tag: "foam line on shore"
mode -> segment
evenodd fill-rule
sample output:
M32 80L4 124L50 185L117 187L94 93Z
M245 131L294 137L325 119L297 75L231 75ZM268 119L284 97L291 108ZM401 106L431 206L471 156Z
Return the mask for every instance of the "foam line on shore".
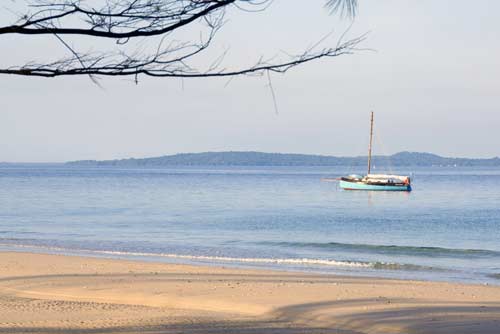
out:
M166 258L182 260L195 261L218 262L218 263L225 262L244 264L268 264L287 265L310 266L323 266L334 267L359 268L389 270L411 270L415 271L422 270L440 270L439 268L429 267L410 264L405 264L382 262L348 261L344 260L304 258L254 258L234 257L220 256L198 255L192 255L168 253L156 253L124 251L95 250L81 249L71 249L59 247L41 246L13 244L0 244L0 246L43 249L48 251L67 252L75 252L114 256L135 257L147 257Z

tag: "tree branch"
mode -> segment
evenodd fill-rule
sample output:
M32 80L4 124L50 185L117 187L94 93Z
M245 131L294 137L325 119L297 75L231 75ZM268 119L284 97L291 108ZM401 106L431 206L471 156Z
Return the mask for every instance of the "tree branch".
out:
M148 15L133 16L122 14L107 14L104 12L90 11L82 9L75 5L66 5L74 8L58 15L52 15L42 18L34 20L28 20L24 23L20 25L13 25L5 27L0 27L0 35L5 34L44 35L50 34L65 35L78 35L118 39L153 36L160 35L167 33L189 24L198 19L206 16L215 11L235 2L237 0L221 0L219 1L211 0L203 1L201 0L197 2L214 3L214 4L186 18L179 20L173 24L156 29L149 27L150 29L139 28L131 31L123 32L114 32L110 30L96 30L101 25L95 23L92 27L83 29L79 28L65 28L54 26L44 26L43 23L48 23L52 24L56 20L71 15L81 13L85 14L90 17L94 16L101 17L111 17L148 20L168 19L177 15L173 14L159 17ZM26 28L30 26L37 26L33 28Z
M217 33L223 27L225 10L229 5L234 5L236 9L244 10L239 3L254 6L257 11L266 9L273 0L107 0L102 8L84 7L85 0L32 0L36 2L29 7L35 12L20 15L16 24L0 28L0 35L16 34L35 35L54 35L69 52L69 57L53 61L37 63L33 61L19 66L0 67L0 74L45 77L88 75L94 80L95 76L135 76L144 75L154 77L200 78L213 77L232 77L240 75L260 75L271 72L284 73L297 66L320 59L336 57L354 52L366 36L344 41L344 34L335 46L316 51L323 39L300 55L289 55L284 61L260 60L251 66L227 70L222 64L225 52L204 69L197 69L190 63L196 57L204 53L211 45ZM100 48L98 52L92 53L79 51L61 38L62 35L82 36L113 41L113 49ZM208 37L197 42L188 39L183 42L176 41L172 36L179 28L194 26L199 29L208 29ZM331 10L354 13L358 0L328 0L327 5ZM143 43L148 43L149 48L132 50L128 42L133 39L138 39Z

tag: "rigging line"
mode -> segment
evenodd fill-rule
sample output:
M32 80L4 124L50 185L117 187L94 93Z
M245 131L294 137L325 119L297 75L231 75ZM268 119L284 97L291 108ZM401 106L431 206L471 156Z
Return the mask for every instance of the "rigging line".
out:
M350 143L355 143L355 149L350 152L355 152L356 156L351 156L350 162L348 166L348 174L359 174L363 175L366 171L365 169L362 173L362 169L366 168L366 160L365 156L366 152L366 148L369 143L369 133L362 141L358 140L354 140ZM366 133L364 128L362 128L363 133ZM359 121L352 124L359 124ZM351 131L351 133L356 133L355 131ZM360 165L359 161L363 161Z
M380 135L376 132L375 133L375 139L376 141L379 145L381 149L382 155L386 157L385 161L387 166L385 166L388 170L389 174L394 174L393 172L393 168L391 160L389 154L387 153L387 149L382 140Z
M370 138L369 142L368 159L368 166L367 175L369 175L371 171L371 165L372 153L373 135L374 112L372 110L370 113Z

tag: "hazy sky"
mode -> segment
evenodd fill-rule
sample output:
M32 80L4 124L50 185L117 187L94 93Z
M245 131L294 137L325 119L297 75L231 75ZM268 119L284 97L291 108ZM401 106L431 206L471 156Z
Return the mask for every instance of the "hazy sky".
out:
M101 89L85 77L46 79L0 76L0 161L62 161L78 159L104 159L154 156L184 152L235 150L249 150L337 155L366 155L370 109L375 111L375 154L390 154L400 151L425 151L449 156L487 157L500 155L500 1L494 0L361 0L359 13L348 36L353 37L370 31L368 38L361 46L375 50L307 64L284 75L272 75L272 81L276 92L279 114L275 113L266 78L239 77L226 86L227 79L202 79L188 80L143 78L138 86L127 79L103 78ZM350 22L327 14L322 0L276 0L267 11L260 13L229 12L228 21L214 46L217 53L229 47L228 64L250 64L262 55L271 56L282 51L299 53L335 28L335 33L324 43L333 45ZM0 36L0 65L6 66L26 57L50 56L62 50L56 40L48 39L37 41L34 37ZM7 25L5 12L0 15L1 25Z

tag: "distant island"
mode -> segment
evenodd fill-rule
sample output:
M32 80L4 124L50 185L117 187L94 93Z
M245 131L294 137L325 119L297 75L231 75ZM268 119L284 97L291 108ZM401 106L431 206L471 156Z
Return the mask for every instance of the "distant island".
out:
M135 158L99 161L95 160L84 160L67 162L68 165L81 166L107 166L140 167L183 166L364 166L367 162L367 157L363 156L353 157L341 157L317 155L274 153L230 151L226 152L184 153L158 157L135 159ZM388 166L470 166L500 167L500 157L481 159L457 158L444 157L430 153L410 152L401 152L388 156L373 156L372 161L373 165Z

